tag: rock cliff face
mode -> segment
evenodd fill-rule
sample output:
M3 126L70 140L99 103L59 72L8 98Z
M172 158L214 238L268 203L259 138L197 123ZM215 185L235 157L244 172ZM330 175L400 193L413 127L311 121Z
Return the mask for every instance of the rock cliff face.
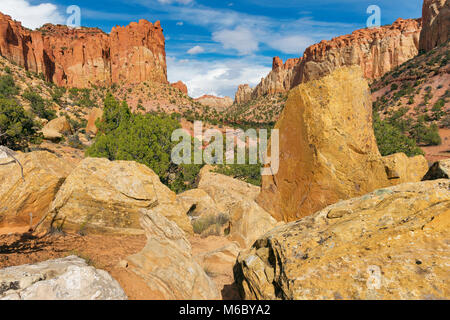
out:
M251 100L252 96L253 90L248 84L242 84L244 85L239 85L238 89L235 95L235 103L238 104L242 104L247 102Z
M258 240L250 250L240 253L234 270L235 278L243 299L291 299L295 300L310 299L449 299L450 289L448 285L448 264L450 263L448 233L450 218L450 183L448 179L409 183L385 189L381 189L367 195L338 203L301 220L273 229Z
M288 59L284 65L283 62L279 57L275 57L273 60L272 70L267 77L262 79L259 85L253 90L252 94L252 98L256 98L262 96L266 94L272 95L273 94L286 92L291 89L296 77L296 72L298 72L298 68L296 68L302 59Z
M409 20L398 19L391 25L378 28L356 30L351 34L335 38L329 41L323 41L306 49L302 65L299 69L298 77L294 82L294 86L300 83L316 79L328 74L336 68L343 66L360 65L363 71L365 78L370 79L378 78L382 76L387 72L400 65L418 54L419 38L421 27L421 19Z
M376 79L398 66L417 55L419 46L419 37L421 29L421 19L409 20L398 19L391 25L378 28L356 30L351 34L338 37L328 41L322 41L306 49L302 58L287 60L285 64L276 56L273 62L273 69L266 78L262 78L261 82L252 92L250 97L254 99L267 94L273 94L288 91L301 83L320 78L330 73L338 67L358 65L362 68L365 78L370 79ZM236 97L242 102L243 88L239 88Z
M420 50L429 51L435 47L448 41L449 40L450 18L450 0L424 0L422 12L423 28L420 35Z
M422 157L410 159L396 155L384 160L378 150L372 126L372 112L369 88L359 66L336 69L331 75L300 85L291 91L285 108L275 128L279 130L279 171L273 176L262 176L262 190L257 202L279 221L293 221L311 214L341 200L365 194L379 188L410 181L420 181L428 170L426 160ZM408 173L416 169L417 174Z
M102 85L121 82L134 83L145 81L153 81L167 83L167 72L165 52L165 41L159 20L154 24L140 19L139 23L133 22L125 27L114 27L109 35L96 28L86 28L74 29L64 26L47 24L37 30L32 31L22 27L21 23L13 20L8 16L0 13L0 55L30 71L44 74L45 78L60 86L81 87L87 87L91 85Z

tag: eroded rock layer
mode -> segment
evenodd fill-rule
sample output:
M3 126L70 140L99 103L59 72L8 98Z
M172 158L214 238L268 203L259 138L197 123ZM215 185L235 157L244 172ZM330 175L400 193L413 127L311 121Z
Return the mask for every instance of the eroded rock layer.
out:
M279 57L274 58L272 70L267 77L262 79L259 85L248 94L248 87L239 87L236 96L236 103L244 103L250 100L266 95L287 92L301 83L317 79L329 74L338 67L357 65L361 66L365 79L376 79L417 55L419 47L419 38L421 30L421 19L399 19L391 25L374 28L359 29L348 35L340 36L328 41L323 41L307 48L300 59L288 59L284 65Z

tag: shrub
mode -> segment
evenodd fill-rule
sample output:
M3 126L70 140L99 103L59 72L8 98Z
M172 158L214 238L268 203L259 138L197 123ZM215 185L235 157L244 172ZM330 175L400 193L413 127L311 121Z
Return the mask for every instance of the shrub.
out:
M438 131L438 127L435 123L427 126L425 123L426 121L424 116L420 116L417 121L412 127L410 131L410 135L415 139L417 143L422 143L428 145L441 145L441 139Z
M402 152L409 156L412 156L424 154L422 150L417 146L415 141L407 136L397 127L393 125L386 121L381 120L378 114L374 113L374 121L373 125L376 139L380 153L384 156L390 155L396 153Z
M225 165L218 165L214 170L214 172L233 177L233 178L241 180L254 185L261 186L262 182L261 177L261 165L258 164L254 165L251 164L239 165L236 164L230 165L223 164Z
M40 136L37 132L38 126L33 120L32 116L25 111L23 107L19 105L15 100L3 98L0 97L0 134L5 134L0 137L0 144L8 147L14 150L26 150L30 143L36 143L40 142Z
M180 192L190 188L193 184L196 177L201 169L201 165L177 165L171 162L171 151L177 143L171 141L172 132L182 127L176 120L169 116L156 114L132 114L126 102L119 103L112 95L108 94L105 99L104 113L102 119L96 123L99 130L95 142L86 152L86 156L107 158L111 160L122 160L135 161L146 165L158 175L163 183L167 185L175 192Z
M443 108L445 105L445 100L443 99L439 99L434 105L431 110L433 115L432 118L434 120L439 121L445 114L445 110L444 112Z
M30 90L28 90L23 93L23 98L29 101L31 105L31 108L36 115L41 118L43 118L49 120L56 118L56 112L48 107L47 102L38 94L37 93Z
M19 93L19 89L16 86L13 77L10 75L3 75L5 76L0 76L0 97L9 98L13 97Z
M221 235L221 230L224 225L229 222L229 217L224 214L220 214L216 216L214 215L208 215L197 219L192 223L193 227L194 233L198 234L202 234L207 236L210 235ZM214 231L207 234L205 234L205 231L209 231L207 230Z

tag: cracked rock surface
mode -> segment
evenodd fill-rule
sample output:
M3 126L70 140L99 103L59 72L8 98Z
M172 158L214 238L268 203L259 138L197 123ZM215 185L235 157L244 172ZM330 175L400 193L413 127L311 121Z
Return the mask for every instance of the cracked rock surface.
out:
M51 216L56 224L64 222L64 226L78 231L88 229L104 232L126 234L144 234L139 221L140 215L138 210L145 209L156 211L175 223L185 232L192 233L192 227L184 209L176 201L176 194L160 182L159 177L149 168L144 165L130 161L110 161L106 159L94 158L86 158L73 170L59 190L50 208Z
M388 299L450 299L450 279L449 275L450 255L450 244L448 232L450 225L450 180L442 179L431 181L405 184L378 190L363 196L334 204L312 215L272 230L256 241L251 249L241 252L234 268L234 274L242 299Z

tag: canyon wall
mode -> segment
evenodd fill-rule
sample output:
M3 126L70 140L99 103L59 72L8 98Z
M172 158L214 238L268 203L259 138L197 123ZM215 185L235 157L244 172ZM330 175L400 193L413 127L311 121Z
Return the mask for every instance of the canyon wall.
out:
M430 51L435 47L448 41L449 40L450 18L450 0L424 0L422 12L423 28L420 35L420 50L425 51Z
M307 48L301 58L288 60L284 65L278 57L274 57L273 69L266 78L263 78L259 85L252 91L251 98L247 98L244 102L263 96L288 91L301 83L317 79L329 74L338 67L358 65L362 68L365 79L375 79L380 77L418 54L420 33L422 24L420 19L399 19L391 25L374 28L358 29L351 34L338 37L328 41L323 41ZM236 103L240 102L236 98Z
M12 20L11 17L0 13L0 55L30 71L44 74L45 78L60 86L80 87L87 87L91 85L107 85L120 82L135 83L146 81L151 81L167 83L167 72L164 35L159 21L153 24L145 20L130 23L127 27L114 27L109 35L96 28L84 28L74 29L66 26L46 24L39 29L32 31L23 27L20 22Z
M240 104L242 104L247 102L251 100L252 96L253 89L247 84L243 84L238 86L238 89L235 95L235 103Z

